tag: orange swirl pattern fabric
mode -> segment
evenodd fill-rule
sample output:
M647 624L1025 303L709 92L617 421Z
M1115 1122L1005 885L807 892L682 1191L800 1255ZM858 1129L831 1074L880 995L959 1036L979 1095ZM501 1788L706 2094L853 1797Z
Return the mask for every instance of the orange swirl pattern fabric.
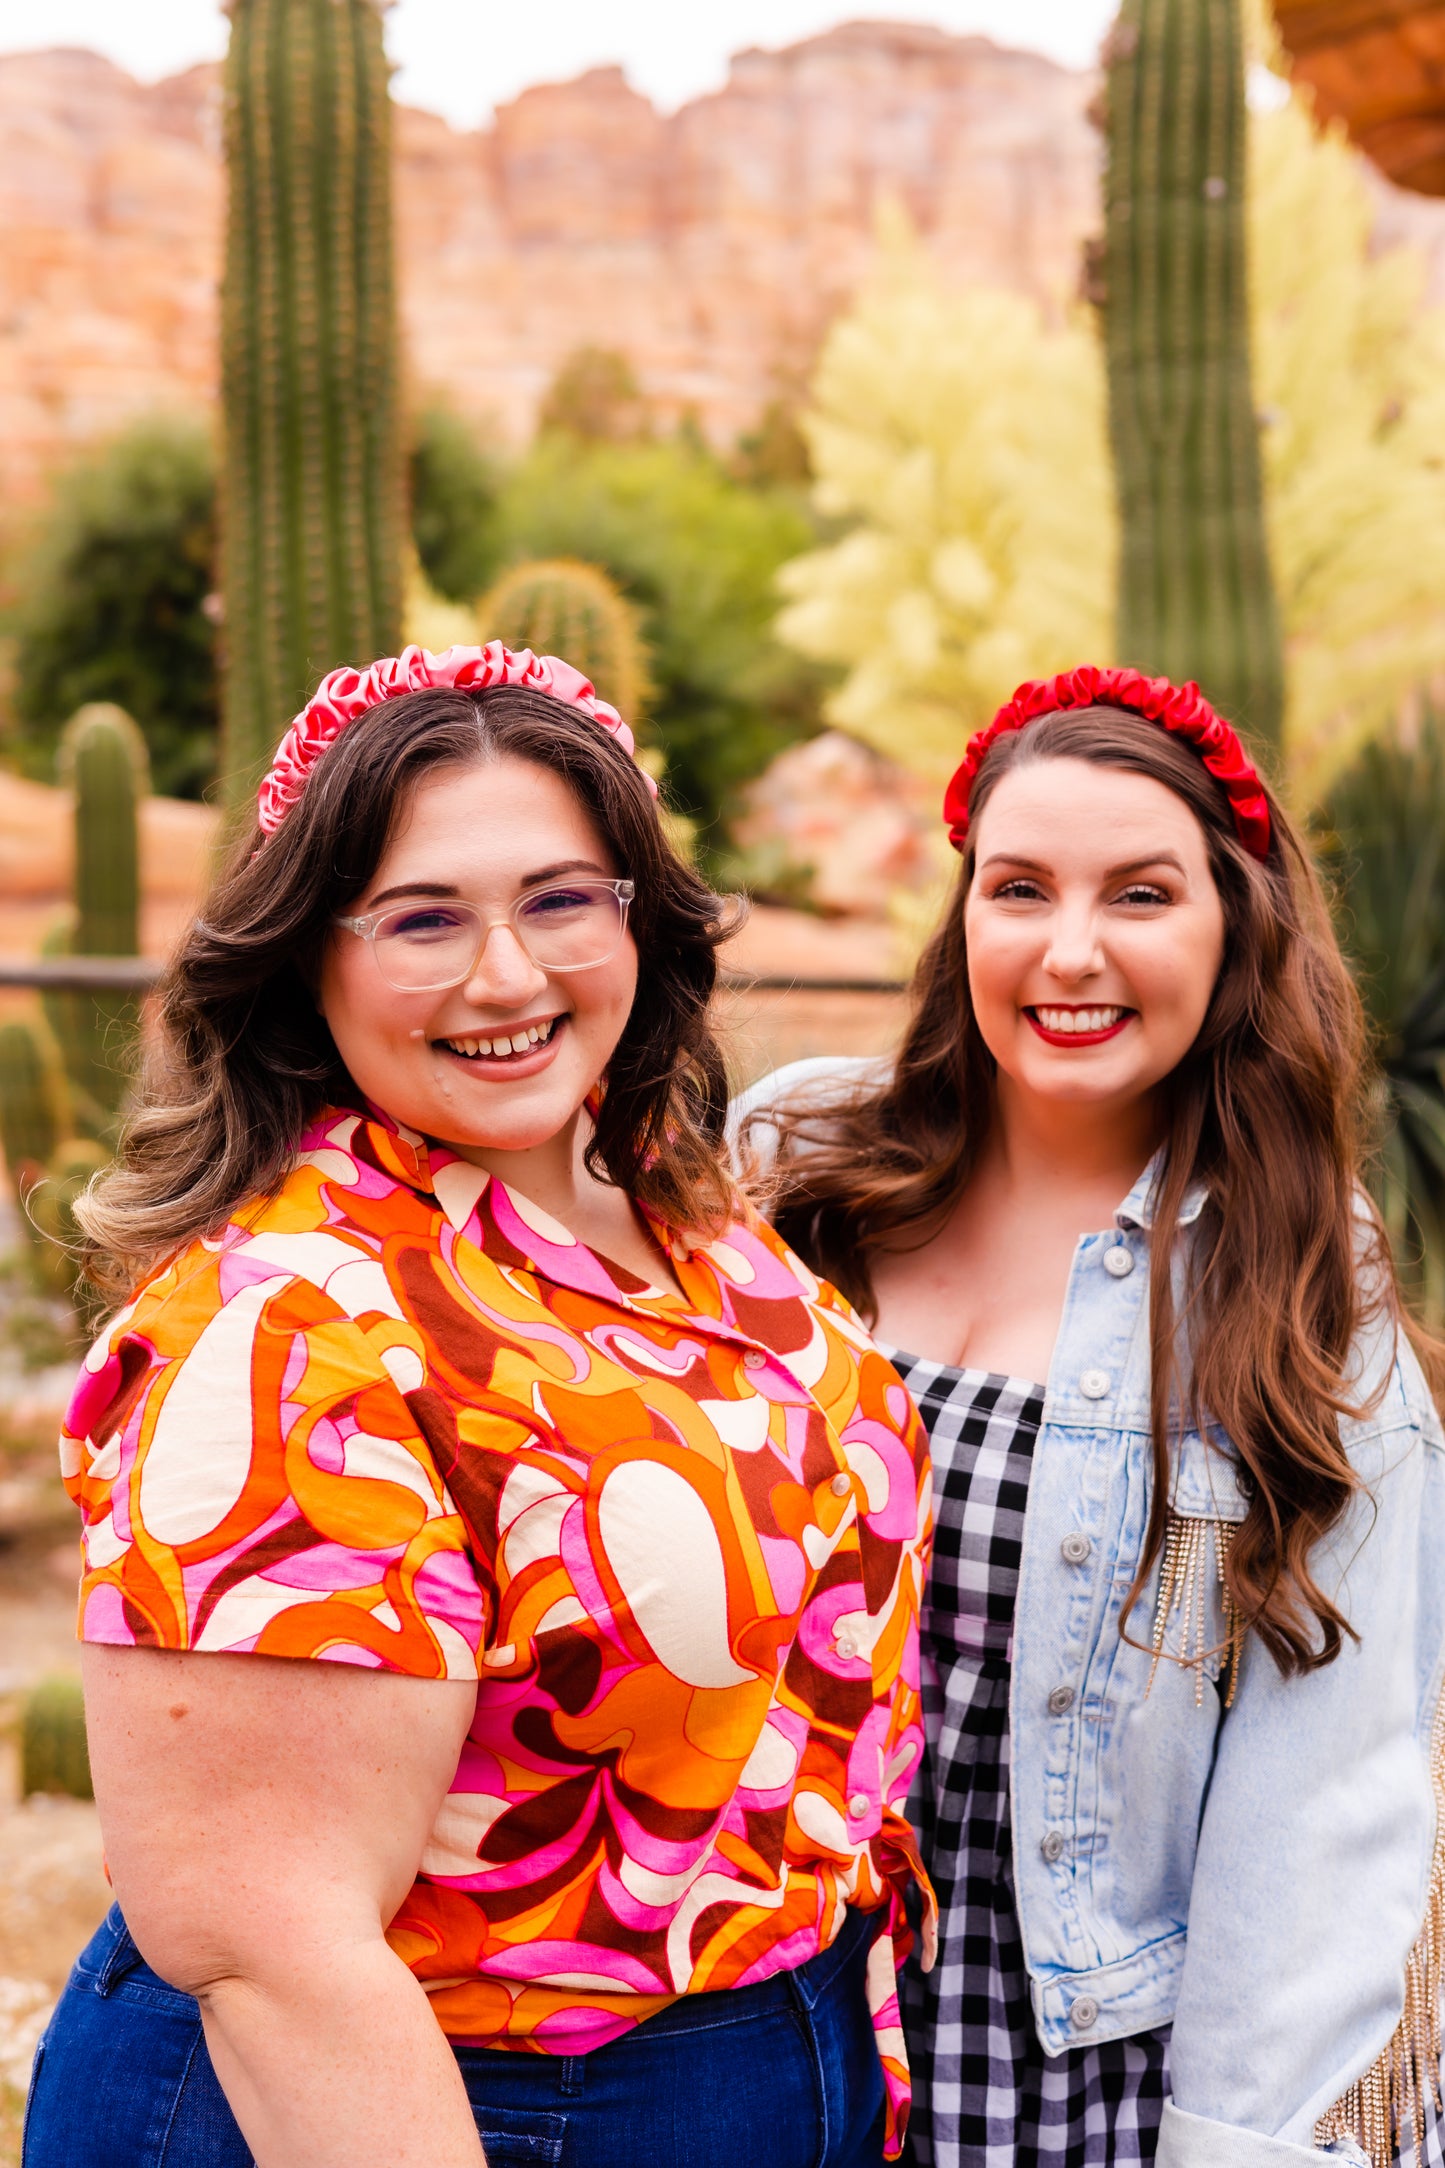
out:
M88 1356L64 1426L63 1473L85 1521L80 1633L87 1641L312 1658L481 1682L471 1731L412 1890L388 1931L454 2042L568 2054L599 2046L684 1993L746 1985L801 1964L833 1941L849 1904L887 1917L868 1974L897 2152L908 2095L894 1969L908 1945L903 1896L924 1875L901 1808L921 1750L917 1623L929 1528L927 1442L904 1388L845 1303L754 1219L692 1253L662 1229L684 1297L644 1286L482 1171L380 1120L336 1109L314 1125L282 1190L159 1271Z

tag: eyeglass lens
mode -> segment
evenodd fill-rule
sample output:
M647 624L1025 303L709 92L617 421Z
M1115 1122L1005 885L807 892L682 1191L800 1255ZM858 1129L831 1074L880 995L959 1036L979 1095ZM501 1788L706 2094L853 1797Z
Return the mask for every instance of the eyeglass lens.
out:
M432 990L463 982L475 966L482 950L485 921L471 905L446 901L428 901L398 907L378 919L374 936L375 957L384 979L398 990ZM620 945L627 905L610 885L582 881L545 889L521 899L509 915L511 924L524 951L539 968L564 971L606 962Z

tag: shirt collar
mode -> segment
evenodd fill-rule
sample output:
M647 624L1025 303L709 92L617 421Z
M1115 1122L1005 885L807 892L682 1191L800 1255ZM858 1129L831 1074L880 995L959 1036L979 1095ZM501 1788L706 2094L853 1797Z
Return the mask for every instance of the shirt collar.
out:
M402 1124L368 1100L352 1134L350 1147L420 1194L433 1198L450 1226L458 1235L466 1232L486 1191L492 1183L511 1204L516 1196L500 1179ZM720 1270L707 1244L696 1244L663 1223L644 1203L638 1206L669 1258L684 1295L682 1307L704 1317L718 1310L718 1295L710 1276ZM537 1244L546 1254L535 1261L545 1277L563 1284L590 1283L599 1264L607 1272L606 1261L558 1226L555 1235L568 1237L566 1243L544 1239ZM678 1297L666 1288L627 1290L613 1283L613 1292L623 1306L639 1305L651 1310L662 1304L679 1309ZM519 1217L530 1226L538 1222L538 1209L522 1201ZM569 1272L569 1244L576 1252L577 1273Z
M1127 1196L1116 1210L1114 1223L1122 1229L1134 1228L1147 1232L1153 1229L1155 1202L1162 1169L1162 1153L1155 1153ZM1193 1183L1186 1191L1179 1210L1176 1224L1181 1227L1192 1225L1199 1219L1209 1194L1204 1183Z

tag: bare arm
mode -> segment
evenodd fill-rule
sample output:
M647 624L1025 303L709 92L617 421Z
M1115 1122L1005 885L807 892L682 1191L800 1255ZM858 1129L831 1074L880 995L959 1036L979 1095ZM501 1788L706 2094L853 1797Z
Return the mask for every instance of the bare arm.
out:
M339 1663L89 1645L83 1651L88 1728L96 1793L115 1891L140 1951L161 1977L199 1998L213 2065L259 2168L482 2168L483 2153L456 2062L418 1982L384 1941L384 1930L406 1894L455 1768L475 1703L474 1685L398 1676Z

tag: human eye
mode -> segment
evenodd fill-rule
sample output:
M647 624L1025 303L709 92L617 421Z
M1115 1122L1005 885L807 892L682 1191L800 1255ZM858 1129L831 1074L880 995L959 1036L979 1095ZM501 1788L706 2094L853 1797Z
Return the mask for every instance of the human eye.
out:
M442 903L418 903L387 914L376 929L382 938L418 943L447 939L468 923L469 915L463 907Z
M527 922L532 924L553 923L593 907L600 900L597 886L583 883L548 888L524 899L521 913Z
M997 884L991 891L991 900L1010 902L1035 902L1043 899L1043 891L1038 881L1021 876L1005 880Z
M1126 906L1137 908L1161 908L1167 906L1172 900L1169 892L1158 884L1146 882L1132 882L1119 892L1115 901Z

